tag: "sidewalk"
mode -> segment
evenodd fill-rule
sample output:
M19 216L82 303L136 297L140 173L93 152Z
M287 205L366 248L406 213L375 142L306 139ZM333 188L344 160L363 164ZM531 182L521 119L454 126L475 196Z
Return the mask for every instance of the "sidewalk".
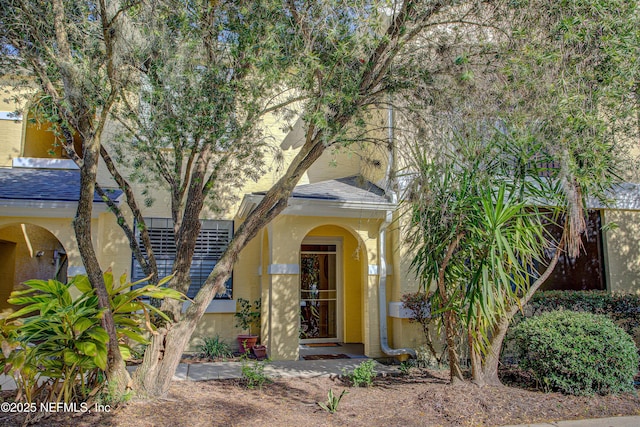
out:
M561 421L545 423L515 425L503 426L501 427L636 427L640 426L640 416L625 416L623 417L618 417L594 419L590 419L569 421Z
M367 358L352 359L316 360L282 361L274 361L265 364L265 374L272 377L287 377L310 378L324 376L334 376L341 375L344 370L351 371ZM180 364L173 378L175 380L190 380L197 381L201 380L242 378L241 371L242 363L236 362L213 362L208 363ZM388 366L375 362L375 371L383 375L396 374L400 371L397 366Z

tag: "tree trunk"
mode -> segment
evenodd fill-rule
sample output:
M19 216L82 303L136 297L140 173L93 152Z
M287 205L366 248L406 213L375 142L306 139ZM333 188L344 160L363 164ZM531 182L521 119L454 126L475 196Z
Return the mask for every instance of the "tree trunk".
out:
M489 352L485 357L482 366L482 374L486 384L497 386L502 385L498 375L498 369L502 347L510 322L518 311L520 307L526 305L533 295L552 273L556 265L564 247L565 237L567 231L565 227L561 239L549 264L543 273L527 291L527 292L520 300L520 305L514 305L499 319L495 326L490 339Z
M465 381L460 367L459 358L456 349L455 337L458 335L456 330L455 319L455 315L451 309L446 309L449 303L449 299L445 284L445 271L457 247L464 236L464 233L459 233L454 241L450 243L446 254L444 258L439 272L437 284L442 306L446 310L443 316L446 340L448 349L448 355L450 371L450 378L451 384L455 384Z
M90 282L95 291L98 301L99 307L104 310L102 320L102 325L109 337L108 348L107 377L112 391L118 396L124 395L129 382L129 376L119 349L117 334L109 297L104 281L103 274L94 249L91 236L91 225L93 200L98 163L98 156L99 140L85 133L83 141L84 153L83 166L80 170L80 192L77 211L73 224L80 254Z
M495 327L490 341L489 350L484 359L484 362L481 367L481 373L485 384L493 386L501 386L502 384L498 375L498 370L502 345L507 332L511 320L514 315L508 315L499 319Z
M444 320L446 340L448 349L448 354L450 373L450 378L451 384L457 384L464 381L464 378L460 367L459 356L457 353L456 348L455 336L457 335L455 328L455 321L454 314L450 311L444 312Z
M469 350L471 365L471 375L473 383L479 386L484 386L486 383L485 377L483 369L482 358L481 352L478 348L477 339L474 335L470 327L468 329L468 340Z

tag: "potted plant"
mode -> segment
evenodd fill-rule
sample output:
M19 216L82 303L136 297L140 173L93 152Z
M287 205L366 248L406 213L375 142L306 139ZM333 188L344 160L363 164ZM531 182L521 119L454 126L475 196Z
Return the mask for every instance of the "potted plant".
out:
M242 353L246 353L252 349L256 344L258 339L257 335L253 334L253 328L259 324L261 312L261 299L257 299L252 303L248 300L240 298L236 301L238 306L237 311L234 315L236 319L236 326L249 333L237 335L239 336L237 337L239 348Z
M254 355L257 359L261 359L266 358L267 354L267 350L265 345L254 345L251 350Z

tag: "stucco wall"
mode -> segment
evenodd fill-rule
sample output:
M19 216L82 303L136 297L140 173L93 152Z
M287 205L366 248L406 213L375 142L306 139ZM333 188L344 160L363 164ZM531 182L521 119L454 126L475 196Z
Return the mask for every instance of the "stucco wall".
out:
M30 217L26 216L0 216L0 240L26 245L16 249L16 271L14 283L18 283L33 277L34 270L26 264L18 264L24 262L30 263L22 258L31 259L31 255L27 247L25 239L25 233L22 229L22 224L25 224L26 234L30 239L33 251L44 250L45 254L36 261L44 266L43 260L51 261L54 243L53 239L59 242L62 249L67 253L68 259L69 275L83 266L76 243L71 218ZM99 262L103 270L111 267L116 275L131 271L131 253L126 243L124 236L111 213L105 212L92 219L93 240ZM66 214L71 216L70 211Z
M21 283L30 279L42 279L46 280L54 278L56 273L56 265L54 259L54 251L64 251L63 247L53 234L41 227L26 223L5 226L0 228L0 241L2 245L2 252L0 256L7 257L1 261L0 272L6 280L0 283L0 308L8 308L10 304L6 302L11 290L18 289ZM67 272L65 267L63 273Z
M618 211L606 210L603 214L603 226L615 223L617 227L604 232L604 246L607 289L613 292L629 292L640 293L640 212L632 211Z
M11 166L13 158L20 155L21 144L23 129L23 124L22 120L16 120L8 115L14 113L19 107L11 97L15 93L11 90L7 93L7 87L1 87L3 93L0 97L0 167L4 167Z
M22 122L13 120L3 119L0 118L0 167L8 167L12 165L12 158L20 156L20 146L22 131ZM2 108L0 105L0 113L3 113Z

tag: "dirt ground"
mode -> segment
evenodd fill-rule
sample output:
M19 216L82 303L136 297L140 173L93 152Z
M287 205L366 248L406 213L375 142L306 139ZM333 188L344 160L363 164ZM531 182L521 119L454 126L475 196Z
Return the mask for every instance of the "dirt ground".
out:
M412 369L409 375L378 377L371 388L351 388L341 378L277 379L260 389L248 390L239 380L223 380L198 382L176 381L165 399L150 402L134 400L109 412L91 413L81 415L57 414L38 421L35 425L50 426L74 425L79 427L98 426L223 426L257 425L270 426L494 426L565 419L591 418L640 414L640 398L634 394L611 396L578 397L532 390L525 377L518 372L506 372L504 380L519 387L478 387L468 383L456 387L448 385L447 372ZM330 414L319 407L317 401L325 402L330 388L336 395L347 389L336 414ZM25 420L21 416L2 414L0 426L20 425Z

